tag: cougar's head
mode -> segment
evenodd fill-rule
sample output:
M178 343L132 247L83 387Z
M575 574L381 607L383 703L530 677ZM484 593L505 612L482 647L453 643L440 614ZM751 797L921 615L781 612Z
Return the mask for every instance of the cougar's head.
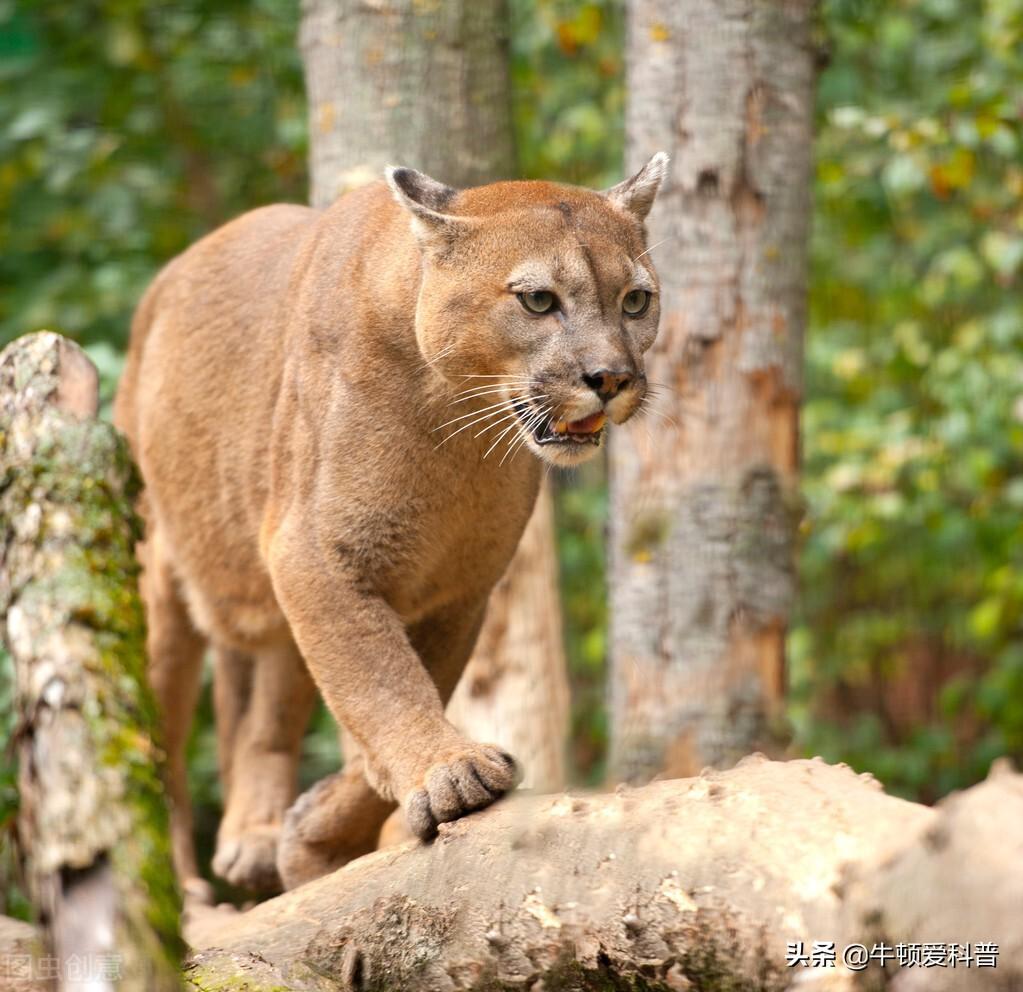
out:
M644 221L667 170L668 156L659 152L632 178L603 193L546 182L503 182L459 192L409 168L389 168L386 177L397 199L407 210L424 261L416 316L417 342L427 364L424 373L441 375L451 390L451 418L440 432L445 437L464 431L478 438L499 459L524 445L549 462L570 467L594 455L609 424L622 424L639 409L647 390L643 358L656 336L659 314L657 277L647 250Z

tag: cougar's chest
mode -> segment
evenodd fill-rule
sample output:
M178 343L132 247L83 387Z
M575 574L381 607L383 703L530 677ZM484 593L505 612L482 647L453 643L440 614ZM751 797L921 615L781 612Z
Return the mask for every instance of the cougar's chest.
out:
M406 543L389 595L397 612L409 623L433 611L455 602L471 602L485 597L509 564L533 507L537 488L532 465L524 464L514 473L495 474L479 470L472 464L434 472L423 466L414 484L419 491L414 501L408 504L404 524Z

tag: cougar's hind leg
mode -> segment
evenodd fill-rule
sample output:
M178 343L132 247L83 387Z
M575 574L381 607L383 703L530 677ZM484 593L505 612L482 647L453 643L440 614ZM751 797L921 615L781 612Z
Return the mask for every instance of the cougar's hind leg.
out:
M279 844L277 865L284 887L289 889L333 871L350 861L376 849L381 827L396 806L394 802L382 799L366 780L362 756L346 747L344 769L322 779L301 795L287 813Z
M158 529L151 527L151 533L141 553L144 569L141 587L147 615L147 647L149 680L160 714L163 745L166 751L165 779L170 803L172 852L175 869L186 897L205 902L212 902L212 888L199 874L194 846L192 811L187 779L186 746L200 687L202 662L206 641L192 623L177 579L162 546Z
M214 872L232 884L263 894L278 891L281 885L276 866L277 844L283 818L297 792L297 767L304 735L315 700L315 688L297 649L289 642L255 652L253 659L251 694L236 724L228 774L229 788L213 861Z
M225 807L229 802L234 754L237 744L239 731L246 711L251 699L255 659L251 654L218 645L214 649L213 696L221 790Z

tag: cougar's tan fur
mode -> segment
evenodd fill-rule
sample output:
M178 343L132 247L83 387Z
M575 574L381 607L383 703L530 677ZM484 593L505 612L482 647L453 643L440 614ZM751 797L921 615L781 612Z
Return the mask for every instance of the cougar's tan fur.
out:
M581 422L603 411L612 422L627 420L644 398L642 357L657 333L657 285L642 224L667 165L659 154L637 175L604 194L545 182L508 182L457 192L409 169L389 170L388 180L349 193L323 213L293 205L256 210L208 235L162 270L138 306L115 414L137 457L145 483L144 594L148 612L151 679L164 716L176 866L187 888L201 889L192 842L183 754L206 645L213 647L220 764L226 802L213 868L230 881L263 890L298 883L373 847L381 823L398 801L414 834L428 838L440 823L488 804L515 784L515 762L495 746L469 742L445 720L443 708L473 648L490 591L509 562L532 508L544 459L572 465L597 450L589 441L537 443L553 423ZM310 790L294 806L297 759L317 688L358 749L341 772ZM519 294L554 292L558 308L540 316L527 311ZM637 318L623 313L623 296L636 288L652 293L648 311Z

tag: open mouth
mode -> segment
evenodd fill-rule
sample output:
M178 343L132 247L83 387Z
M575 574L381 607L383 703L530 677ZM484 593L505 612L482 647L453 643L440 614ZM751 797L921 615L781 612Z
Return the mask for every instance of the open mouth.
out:
M607 419L605 413L601 411L576 421L557 420L550 417L537 418L526 405L519 405L517 411L520 419L538 445L556 444L565 445L590 444L599 445Z

